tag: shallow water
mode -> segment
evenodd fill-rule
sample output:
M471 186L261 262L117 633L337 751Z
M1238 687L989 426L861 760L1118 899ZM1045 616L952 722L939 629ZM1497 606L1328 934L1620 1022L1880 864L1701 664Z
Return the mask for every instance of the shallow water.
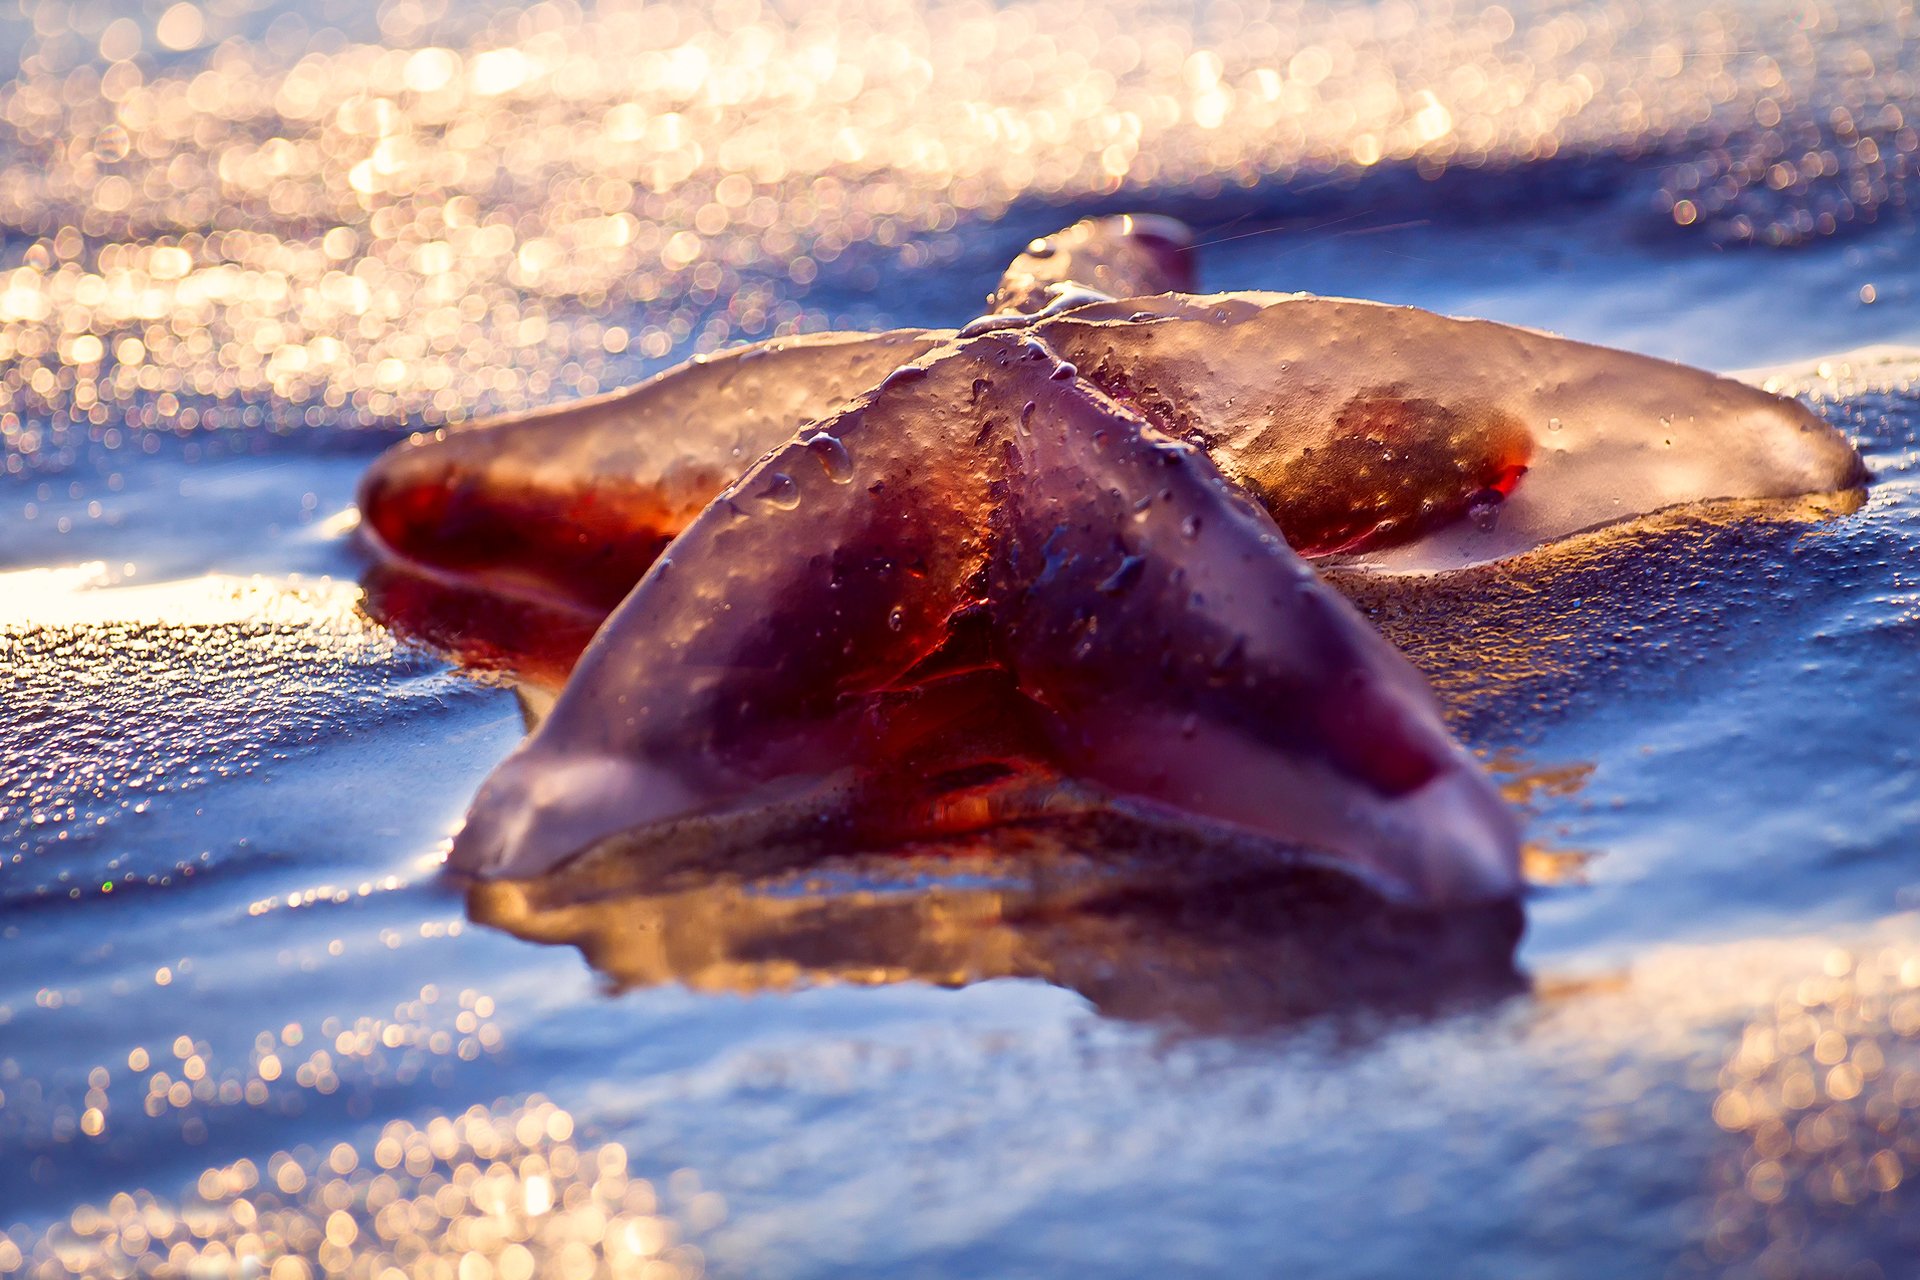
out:
M201 431L36 463L0 487L0 1227L0 1274L59 1255L88 1271L298 1254L332 1265L385 1250L422 1265L474 1251L499 1275L590 1274L595 1260L725 1275L1430 1274L1441 1257L1488 1275L1909 1274L1920 1238L1920 426L1920 366L1815 361L1869 343L1920 342L1920 233L1901 219L1787 250L1646 235L1643 189L1602 201L1520 202L1471 225L1384 203L1357 227L1317 214L1255 220L1265 194L1221 201L1202 264L1209 284L1343 292L1514 321L1729 370L1770 364L1858 441L1876 477L1863 511L1815 524L1730 515L1606 535L1437 587L1366 591L1361 599L1434 680L1460 731L1527 798L1541 871L1516 965L1428 1009L1375 999L1332 1010L1293 998L1287 945L1218 903L1174 920L1123 913L1114 929L1021 934L1005 963L966 951L974 972L1027 974L951 987L927 981L951 955L906 956L877 909L808 944L767 894L625 904L594 918L463 896L437 869L467 800L523 727L515 695L406 646L360 614L347 509L358 473L389 433ZM826 272L807 305L888 323L965 319L1005 248L1080 206L1018 210L947 245L950 266L877 258L878 294ZM994 940L995 910L955 876L904 936ZM585 947L522 940L485 919Z

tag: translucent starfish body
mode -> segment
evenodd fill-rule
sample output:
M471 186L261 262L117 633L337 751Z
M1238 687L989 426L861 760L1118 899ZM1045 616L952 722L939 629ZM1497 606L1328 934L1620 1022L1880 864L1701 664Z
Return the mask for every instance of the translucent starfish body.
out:
M657 556L733 478L807 422L828 416L943 340L944 334L903 330L877 334L818 334L776 340L683 365L635 388L432 439L388 453L363 482L359 503L372 537L414 563L484 583L497 592L543 595L603 616L622 600Z
M1268 515L1230 489L1200 451L1165 436L1079 378L1029 335L994 334L946 347L761 461L699 516L602 630L534 739L487 782L455 847L457 866L532 874L621 831L744 814L794 824L829 818L860 836L892 835L914 818L923 779L1076 778L1156 816L1172 812L1336 854L1393 889L1436 900L1511 892L1514 827L1472 764L1449 740L1419 677L1288 549ZM1005 819L949 801L918 821Z
M1395 567L1441 567L1506 555L1597 524L1699 498L1800 494L1859 482L1853 450L1799 406L1693 370L1501 326L1361 302L1269 294L1104 299L1076 282L1076 255L1109 291L1179 282L1185 251L1163 228L1110 219L1029 247L994 297L1003 310L958 334L916 332L785 340L673 371L631 392L395 450L369 474L362 505L378 546L431 572L595 616L621 596L540 729L486 782L453 849L452 865L483 876L538 874L594 847L671 863L680 851L818 832L832 842L885 842L1091 808L1189 832L1201 857L1210 840L1267 841L1279 856L1329 858L1391 896L1433 905L1501 897L1518 891L1518 826L1469 757L1448 738L1424 682L1296 553Z
M1088 305L1037 330L1087 377L1170 432L1205 447L1222 470L1266 504L1296 549L1311 558L1336 555L1375 567L1428 570L1455 568L1509 556L1582 531L1679 505L1723 498L1784 498L1849 489L1866 478L1857 454L1845 438L1799 403L1693 368L1493 322L1442 317L1410 307L1314 296L1245 292L1202 297L1170 296Z

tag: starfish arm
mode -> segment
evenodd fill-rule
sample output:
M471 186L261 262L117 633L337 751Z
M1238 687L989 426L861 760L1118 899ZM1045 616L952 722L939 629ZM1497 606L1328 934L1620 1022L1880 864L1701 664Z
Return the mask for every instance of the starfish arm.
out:
M989 314L1035 314L1084 297L1131 298L1163 293L1190 291L1194 286L1191 231L1177 220L1150 215L1119 215L1087 219L1031 243L1009 266L986 303Z
M899 829L898 794L913 792L926 769L1017 764L1094 785L1123 806L1324 852L1388 890L1430 903L1506 895L1517 889L1515 827L1482 775L1449 741L1423 683L1349 606L1314 582L1262 511L1233 492L1207 461L1077 379L1039 342L995 334L942 351L763 461L706 509L600 632L547 722L486 784L454 846L453 865L482 875L534 875L618 833L751 818L756 832L833 816L855 829Z
M1360 552L1384 568L1441 569L1503 557L1591 528L1681 504L1724 498L1782 498L1837 491L1862 484L1865 469L1846 439L1798 403L1697 369L1492 322L1449 318L1407 307L1302 295L1239 293L1097 304L1042 323L1041 332L1096 383L1173 434L1205 445L1224 472L1261 498L1296 548L1310 555Z
M603 614L623 598L664 547L742 470L808 422L829 415L944 338L937 332L898 330L879 334L832 333L775 339L677 367L635 387L522 415L416 438L384 453L362 482L359 498L364 530L383 557L507 593Z
M1501 899L1518 892L1518 827L1475 762L1447 734L1423 677L1288 547L1270 516L1223 478L1204 452L1161 433L1086 383L1070 384L1015 442L1019 462L999 511L992 598L1006 659L1025 694L1042 707L1061 769L1147 806L1323 852L1393 896L1432 905Z
M659 560L586 650L548 720L483 786L453 849L453 866L480 874L536 875L611 834L684 820L788 811L796 817L843 812L872 698L938 646L985 558L985 534L973 525L985 506L989 456L954 449L949 436L973 432L971 362L935 359L926 372L884 380L876 392L765 458L719 496Z

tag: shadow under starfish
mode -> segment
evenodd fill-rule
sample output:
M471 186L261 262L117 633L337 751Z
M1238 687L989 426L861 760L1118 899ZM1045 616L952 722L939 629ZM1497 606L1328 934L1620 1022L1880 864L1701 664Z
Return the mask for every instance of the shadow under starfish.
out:
M1254 847L1199 867L1184 832L1109 823L1091 815L1003 829L993 839L919 845L888 855L819 855L817 848L766 848L756 876L667 876L615 848L539 879L477 882L468 893L472 919L531 941L575 946L615 990L678 982L696 990L752 993L826 984L879 985L910 981L955 987L998 978L1038 979L1082 994L1104 1015L1202 1033L1258 1033L1329 1014L1426 1015L1494 1002L1525 988L1511 961L1523 925L1520 906L1510 899L1442 913L1395 906L1341 873L1310 867L1275 867Z

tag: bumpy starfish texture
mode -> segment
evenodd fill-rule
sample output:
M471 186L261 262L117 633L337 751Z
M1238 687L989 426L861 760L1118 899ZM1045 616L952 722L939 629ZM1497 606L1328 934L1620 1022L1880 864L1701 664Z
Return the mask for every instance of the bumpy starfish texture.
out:
M1104 298L1186 284L1186 249L1164 222L1086 223L1029 247L991 299L993 313L963 330L791 338L680 368L626 393L394 450L367 477L362 506L376 545L424 570L494 595L519 595L591 619L625 596L575 669L549 719L481 789L451 863L484 876L536 874L617 837L628 854L671 860L676 842L709 847L717 831L740 847L810 829L838 842L898 840L1089 808L1183 828L1197 841L1263 839L1288 856L1328 856L1390 895L1435 904L1504 897L1517 891L1517 826L1472 761L1448 738L1423 681L1343 600L1318 583L1299 555L1427 569L1485 561L1609 521L1702 498L1789 496L1858 484L1858 457L1802 407L1708 374L1512 328L1361 302L1270 294Z
M455 846L458 866L534 874L613 834L690 819L745 814L806 824L828 814L860 836L883 836L1044 811L1054 777L1087 781L1154 818L1173 813L1335 853L1390 888L1433 900L1504 895L1514 888L1514 826L1469 759L1450 742L1419 676L1293 554L1263 509L1238 497L1197 448L1169 438L1080 378L1031 335L994 333L939 349L763 460L696 518L600 633L540 732L486 783ZM921 803L926 779L948 784ZM1000 785L967 797L972 780Z

